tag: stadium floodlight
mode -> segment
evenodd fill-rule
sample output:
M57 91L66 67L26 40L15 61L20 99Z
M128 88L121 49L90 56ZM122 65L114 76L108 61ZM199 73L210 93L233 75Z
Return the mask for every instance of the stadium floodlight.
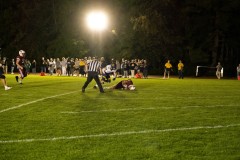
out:
M106 14L102 11L94 11L90 12L86 17L86 20L88 28L92 30L93 31L102 31L106 29L107 29L108 23L108 18Z

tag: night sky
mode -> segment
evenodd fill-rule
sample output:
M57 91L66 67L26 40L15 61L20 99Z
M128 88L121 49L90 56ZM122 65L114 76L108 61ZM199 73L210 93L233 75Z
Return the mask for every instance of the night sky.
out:
M66 57L104 56L108 59L114 58L120 60L121 58L132 59L134 58L147 59L150 65L152 74L161 74L165 62L170 59L175 67L180 59L183 61L186 67L186 74L193 76L197 65L210 66L216 66L220 61L224 68L226 76L232 77L236 75L236 68L240 61L240 21L239 17L240 13L240 1L232 0L207 0L199 1L185 0L181 1L177 0L106 0L102 1L80 0L36 0L32 1L22 0L9 0L0 2L0 49L1 57L15 58L21 48L26 51L28 60L36 59L38 62L42 56L49 58ZM97 10L106 13L109 21L108 27L104 30L100 32L93 31L87 28L85 19L88 12Z

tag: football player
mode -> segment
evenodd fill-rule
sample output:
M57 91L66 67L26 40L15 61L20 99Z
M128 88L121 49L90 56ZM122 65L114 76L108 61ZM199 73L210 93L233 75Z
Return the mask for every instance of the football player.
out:
M17 68L19 72L20 76L15 76L17 82L19 82L19 84L22 84L22 79L23 81L24 77L27 77L27 73L24 65L25 59L25 55L26 55L24 50L20 50L19 53L19 54L16 59L16 62Z
M5 89L6 90L8 90L12 88L12 87L7 86L6 77L5 77L2 64L0 62L0 78Z

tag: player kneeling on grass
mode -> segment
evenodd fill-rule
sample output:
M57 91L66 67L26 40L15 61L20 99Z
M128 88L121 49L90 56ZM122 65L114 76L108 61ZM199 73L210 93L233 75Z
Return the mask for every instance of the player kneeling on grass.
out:
M107 83L111 83L111 75L114 74L114 71L111 70L111 65L107 65L106 67L102 69L102 73L101 82L102 84ZM97 84L93 87L95 89L99 86ZM113 79L113 82L116 78L115 76Z
M8 90L12 88L13 87L8 87L6 82L6 78L4 74L2 65L0 62L0 78L5 89L6 90Z

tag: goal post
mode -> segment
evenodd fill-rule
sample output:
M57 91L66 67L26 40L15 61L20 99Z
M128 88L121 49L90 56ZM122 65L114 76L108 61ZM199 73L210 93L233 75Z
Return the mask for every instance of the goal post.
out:
M215 72L213 73L216 73L216 67L202 66L197 66L196 69L196 77L200 76L199 75L199 73L201 69L214 70ZM222 66L221 73L221 77L223 77L223 73L224 69Z

